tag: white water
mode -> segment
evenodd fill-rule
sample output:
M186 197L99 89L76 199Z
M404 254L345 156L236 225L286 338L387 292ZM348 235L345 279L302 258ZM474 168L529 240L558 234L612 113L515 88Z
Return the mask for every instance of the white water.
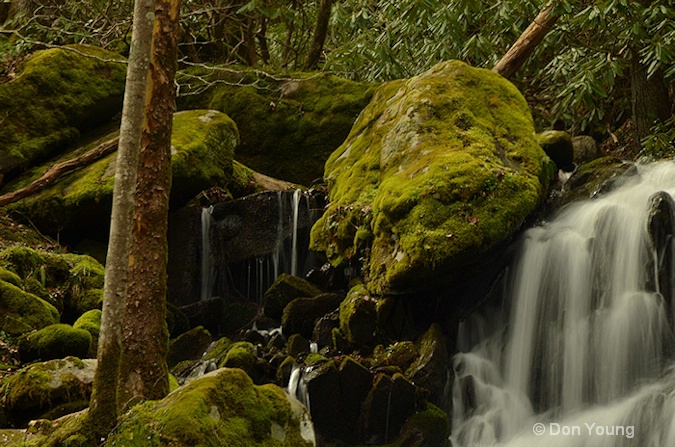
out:
M215 267L213 257L211 251L211 224L213 220L212 212L213 208L211 205L210 207L202 208L201 215L201 239L202 243L201 258L201 299L202 301L210 298L212 293L215 279L214 272Z
M298 270L298 221L300 198L303 192L299 189L296 189L293 195L292 204L293 209L292 216L293 214L292 231L292 240L291 263L291 275L297 276Z
M624 185L607 195L570 206L549 223L526 232L521 251L510 275L505 304L506 325L471 318L461 325L458 340L459 354L453 359L453 446L527 445L564 446L675 446L675 374L668 369L673 345L673 333L668 321L667 305L660 294L649 291L647 284L654 277L654 268L649 266L655 255L646 230L649 198L659 190L675 195L675 163L662 163L639 168L639 175L626 180ZM542 434L533 432L543 427Z

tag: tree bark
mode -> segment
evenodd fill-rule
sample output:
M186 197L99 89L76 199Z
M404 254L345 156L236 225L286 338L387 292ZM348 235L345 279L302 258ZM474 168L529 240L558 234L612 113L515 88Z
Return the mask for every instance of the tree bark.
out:
M171 186L171 135L173 114L175 110L175 88L174 83L177 60L177 44L179 32L179 19L180 0L156 0L155 21L150 69L149 91L150 95L143 132L138 172L136 204L134 218L129 287L126 302L120 387L118 393L121 408L126 409L141 401L161 399L168 393L169 388L166 356L168 349L168 333L166 322L167 267L168 255L167 241L169 198Z
M521 67L544 38L553 27L557 21L559 16L552 14L554 6L554 2L549 2L517 40L492 70L498 73L508 79Z
M145 110L149 59L151 44L154 0L135 0L134 19L121 125L114 185L110 235L105 273L103 308L98 346L97 364L89 407L88 419L93 435L106 436L117 423L117 387L121 350L124 303L127 287L127 277L129 261L129 250L139 148Z
M303 70L309 70L314 68L319 62L327 34L328 26L333 0L321 0L318 13L317 22L314 32L312 41L307 59Z
M39 178L28 185L15 191L0 196L0 208L36 193L42 190L57 180L61 175L92 163L115 151L118 147L119 138L116 138L103 143L95 148L75 158L53 165Z

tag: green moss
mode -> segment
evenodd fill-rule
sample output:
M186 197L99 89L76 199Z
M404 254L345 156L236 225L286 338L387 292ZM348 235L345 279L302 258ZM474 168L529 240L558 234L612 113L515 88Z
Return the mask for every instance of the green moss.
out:
M169 391L172 392L179 388L181 386L180 385L177 379L173 374L169 374Z
M558 168L567 171L571 171L574 167L574 150L571 136L566 132L562 131L550 130L541 133L537 135L537 140L540 145L546 154L551 158Z
M0 267L0 280L4 281L18 287L21 287L23 281L21 279L17 274L8 270L4 268Z
M452 61L439 64L429 71L407 81L396 81L381 85L370 104L361 114L344 144L333 153L327 162L324 176L329 185L330 203L325 214L315 225L311 234L313 249L325 252L333 265L358 260L364 261L369 290L379 294L391 289L404 289L424 283L441 272L456 277L462 269L512 233L545 196L550 180L550 161L536 141L532 119L526 102L514 86L499 76L487 70L472 68L460 62Z
M274 385L254 386L251 380L242 370L224 368L192 381L158 402L148 402L137 406L121 418L120 424L108 440L107 445L150 447L170 444L206 447L226 445L230 447L301 447L311 445L301 437L298 420L282 390Z
M86 357L92 343L92 336L87 330L81 329L77 329L69 325L63 324L52 324L41 329L36 332L23 335L19 340L19 351L22 361L26 362L38 359L46 360L63 358L67 356Z
M251 376L253 375L253 369L256 361L255 350L254 346L249 342L237 342L232 344L222 362L219 366L222 367L235 368L239 368L243 370Z
M259 72L243 69L239 72L209 71L202 69L189 69L185 75L197 74L204 80L226 82L216 83L216 87L197 97L185 98L191 103L182 105L183 108L207 107L225 112L237 123L241 137L241 143L237 150L236 158L248 166L267 175L296 183L307 185L321 177L324 164L331 152L343 142L356 118L369 101L374 91L374 85L344 80L328 74L294 73L295 79L285 79L283 75L273 78ZM200 83L192 80L192 88L204 88Z
M292 301L297 298L306 297L314 297L320 294L320 290L306 280L302 278L282 273L264 294L264 300L265 304L264 311L266 315L277 320L281 320L284 308Z
M611 189L613 182L623 175L630 175L637 172L634 164L615 157L602 157L580 166L569 179L564 186L564 190L563 205L578 200L584 200L595 196L598 194Z
M25 167L37 160L42 159L75 140L83 129L106 121L119 112L122 103L126 66L120 56L95 47L79 45L36 52L21 65L17 77L0 85L0 115L4 117L0 133L0 175Z
M92 341L88 353L88 357L96 357L97 348L100 331L101 319L101 310L97 309L93 309L86 312L77 319L73 325L74 329L81 329L86 331L92 336Z
M339 306L340 331L349 343L358 345L371 343L374 339L377 329L376 300L371 297L367 289L362 285L357 285L350 290L346 297Z
M232 341L225 337L223 337L215 341L214 341L207 351L204 356L204 360L209 360L214 359L219 363L223 361L228 351L232 345Z
M3 311L0 315L0 329L11 335L18 335L35 329L39 329L59 321L59 315L57 309L52 305L38 297L29 293L25 292L16 286L7 282L0 280L0 307Z

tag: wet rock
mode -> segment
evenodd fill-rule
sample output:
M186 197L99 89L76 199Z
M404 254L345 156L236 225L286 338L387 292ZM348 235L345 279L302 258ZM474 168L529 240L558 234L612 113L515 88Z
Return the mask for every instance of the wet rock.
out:
M556 165L558 169L568 172L574 170L574 152L572 138L567 132L555 130L549 130L541 133L537 136L538 142L545 152Z
M286 335L297 333L302 335L306 338L311 338L314 328L316 320L337 309L344 297L334 293L324 293L311 298L297 298L290 302L284 309L281 322Z
M662 294L667 305L671 310L670 315L671 321L675 320L672 298L671 274L673 270L673 229L675 225L675 201L668 193L660 191L650 197L647 227L649 238L656 255L656 266L652 266L651 272L656 272L655 278L651 275L652 280L648 282L652 290L658 291Z
M92 342L92 337L90 333L83 329L76 329L70 325L62 324L55 324L46 327L38 331L23 335L18 341L20 358L24 362L28 362L40 359L45 360L59 359L68 356L73 356L83 358L87 356Z
M331 346L333 341L333 330L339 330L339 311L336 310L316 320L312 335L312 339L320 346Z
M375 349L373 355L375 366L395 366L401 371L406 371L410 366L419 356L417 349L414 343L410 341L403 341L401 342L397 342L385 349L382 345L378 345Z
M617 181L624 175L628 176L637 174L637 169L633 163L624 161L615 157L602 157L579 167L573 174L565 184L562 193L562 204L566 204L576 200L581 200L594 197L605 192L611 191L615 186Z
M203 354L212 342L212 337L210 332L202 326L198 326L182 334L170 342L167 357L167 363L170 369L180 362L186 360L195 360L201 358Z
M355 345L367 345L374 341L377 328L377 321L376 300L372 298L366 288L362 285L357 285L349 291L346 297L340 305L340 330L348 342Z
M310 342L300 334L294 334L289 337L288 342L288 353L292 356L296 357L301 354L310 352Z
M592 161L603 156L594 138L586 135L582 135L580 136L576 136L572 138L572 142L574 155L574 163L578 166Z
M77 411L87 406L96 363L94 359L81 360L74 357L68 357L61 360L52 360L45 362L33 364L2 380L2 393L5 398L4 404L11 421L15 427L24 427L30 420L35 419L58 407ZM56 417L56 412L51 414Z
M223 313L220 322L220 330L222 334L233 334L252 323L258 314L259 310L258 306L254 303L246 300L230 299L225 299L223 306Z
M286 274L281 274L272 285L265 293L264 298L265 304L264 311L265 315L279 321L281 320L284 308L292 301L297 298L306 297L314 297L322 293L320 290L304 279Z
M221 297L212 297L179 308L182 314L186 316L189 322L191 327L203 326L212 334L221 334L221 325L223 317L223 311L225 304L225 299Z
M381 373L376 376L372 387L363 403L361 416L365 442L369 445L374 444L386 444L395 438L400 432L404 423L416 410L416 387L400 374L395 374L393 378Z
M441 405L447 376L448 355L446 342L439 325L435 322L420 339L416 343L416 345L419 356L411 366L405 371L405 377L412 381L416 386L425 390L428 400L437 405Z
M409 447L446 447L450 446L449 438L450 434L450 425L448 415L437 407L431 404L427 404L425 409L411 416L405 423L400 434L393 443L393 445Z

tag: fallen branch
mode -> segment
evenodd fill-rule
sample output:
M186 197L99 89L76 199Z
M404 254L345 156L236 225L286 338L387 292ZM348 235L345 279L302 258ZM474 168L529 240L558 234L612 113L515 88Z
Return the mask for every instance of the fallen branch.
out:
M559 16L551 14L554 8L554 2L549 2L528 27L521 35L492 70L497 73L508 79L520 68L529 57L537 46L541 43L548 32L552 30Z
M0 207L3 207L42 190L57 180L62 175L68 172L90 164L117 150L119 139L116 138L105 142L85 153L72 159L53 165L39 178L28 185L15 191L0 196Z

